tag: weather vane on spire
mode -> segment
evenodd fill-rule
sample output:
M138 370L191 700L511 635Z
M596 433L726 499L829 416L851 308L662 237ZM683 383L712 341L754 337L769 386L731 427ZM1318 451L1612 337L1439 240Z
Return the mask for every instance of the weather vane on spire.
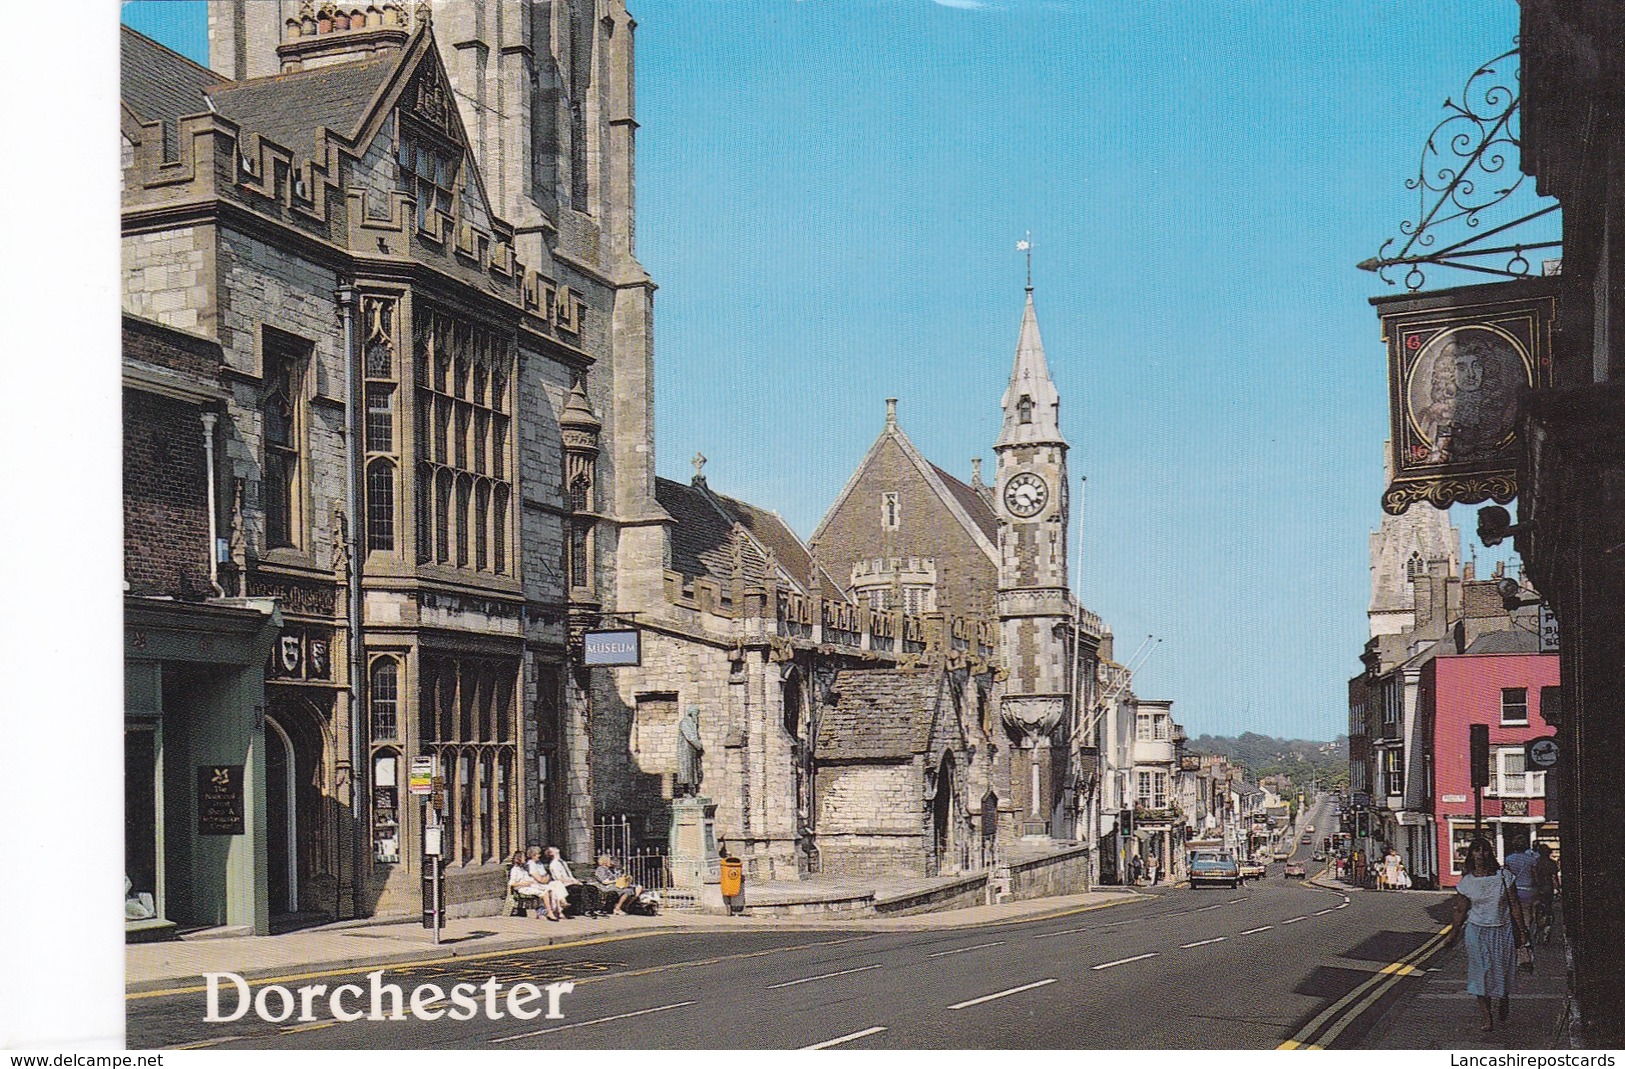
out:
M1026 260L1026 290L1030 292L1033 288L1031 278L1032 246L1029 229L1023 239L1017 242L1017 250L1025 252Z

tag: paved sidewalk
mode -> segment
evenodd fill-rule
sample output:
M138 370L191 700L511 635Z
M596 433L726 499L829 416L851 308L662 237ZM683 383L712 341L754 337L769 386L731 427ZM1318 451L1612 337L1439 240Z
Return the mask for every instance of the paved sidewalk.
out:
M668 913L653 917L579 918L558 922L527 918L491 916L451 920L442 930L442 944L433 945L431 933L416 922L329 925L279 935L197 939L127 945L126 950L126 989L131 993L202 984L203 973L229 971L249 979L268 979L293 974L518 952L559 944L646 937L660 933L854 929L870 931L912 931L985 926L1101 908L1144 900L1133 892L1114 890L1027 900L899 917L825 915L758 917Z
M1526 1050L1553 1049L1563 1044L1567 997L1564 937L1560 906L1549 944L1537 945L1535 973L1515 972L1509 1020L1497 1023L1493 1033L1480 1032L1482 1017L1477 998L1466 993L1466 946L1461 942L1431 958L1421 989L1411 989L1367 1034L1360 1045L1364 1048Z

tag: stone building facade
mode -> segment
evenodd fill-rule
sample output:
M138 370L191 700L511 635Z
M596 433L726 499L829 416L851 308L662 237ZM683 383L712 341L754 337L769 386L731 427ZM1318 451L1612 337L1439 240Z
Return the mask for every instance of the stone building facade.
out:
M411 760L428 758L449 832L448 901L455 912L499 896L504 853L588 822L582 705L568 670L571 623L595 622L659 570L661 513L653 500L648 325L652 285L631 254L631 22L620 3L374 6L363 10L232 0L210 4L211 72L126 30L123 72L125 311L141 319L198 335L217 349L202 376L221 390L215 506L221 591L275 600L282 628L264 674L265 716L253 733L250 778L281 776L289 786L289 818L269 830L270 850L291 857L289 886L262 887L273 913L318 910L344 915L416 910L421 806L407 795ZM467 92L469 44L502 56L499 73L479 92ZM534 114L506 104L500 130L483 103L490 95L554 101Z
M887 427L808 545L772 512L712 490L701 468L689 484L654 477L652 282L635 257L633 23L622 0L449 0L348 9L307 0L211 0L208 69L126 31L122 93L124 299L132 354L158 329L208 391L216 467L202 476L219 539L197 556L198 510L132 512L136 537L184 536L185 559L130 557L131 580L276 617L273 648L252 675L263 711L233 728L249 786L251 864L235 878L260 912L348 915L415 911L421 905L419 841L429 802L448 825L448 904L454 913L490 909L501 896L502 855L527 843L554 842L578 860L604 849L659 851L669 831L678 720L693 712L703 744L699 790L716 804L717 832L755 878L796 878L813 871L947 873L984 865L1010 839L1093 839L1099 826L1102 625L1067 592L1067 454L1029 291L991 484L961 481L922 458L888 413ZM611 623L638 628L643 658L635 668L586 668L582 633ZM131 457L153 450L155 429L191 418L137 399ZM409 772L426 761L430 798L411 794ZM156 671L143 717L169 706Z

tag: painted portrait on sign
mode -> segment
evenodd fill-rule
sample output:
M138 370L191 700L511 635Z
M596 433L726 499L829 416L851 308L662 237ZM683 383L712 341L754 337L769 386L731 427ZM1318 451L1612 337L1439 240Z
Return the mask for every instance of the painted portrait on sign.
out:
M1507 333L1488 325L1465 325L1443 331L1422 344L1407 378L1405 397L1409 419L1430 464L1487 457L1504 447L1515 433L1520 392L1531 381L1530 360L1522 345Z

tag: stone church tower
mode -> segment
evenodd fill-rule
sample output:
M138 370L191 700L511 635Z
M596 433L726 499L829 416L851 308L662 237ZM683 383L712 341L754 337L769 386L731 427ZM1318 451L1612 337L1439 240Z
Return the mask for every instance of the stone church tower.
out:
M1369 535L1371 595L1368 611L1370 637L1406 634L1420 626L1431 625L1436 631L1446 618L1448 605L1439 603L1434 579L1455 580L1462 578L1459 533L1450 521L1448 512L1422 502L1399 515L1383 515L1379 529ZM1385 479L1392 481L1391 446L1385 442Z
M1067 445L1058 424L1060 397L1049 375L1029 283L1013 370L1001 402L1004 420L994 448L996 456L995 506L998 523L998 613L1001 624L1003 660L1009 672L1002 701L1002 717L1018 748L1012 763L1012 788L1032 831L1049 820L1059 786L1054 780L1060 754L1050 757L1052 735L1070 720L1072 600L1068 590L1067 545L1069 510Z

